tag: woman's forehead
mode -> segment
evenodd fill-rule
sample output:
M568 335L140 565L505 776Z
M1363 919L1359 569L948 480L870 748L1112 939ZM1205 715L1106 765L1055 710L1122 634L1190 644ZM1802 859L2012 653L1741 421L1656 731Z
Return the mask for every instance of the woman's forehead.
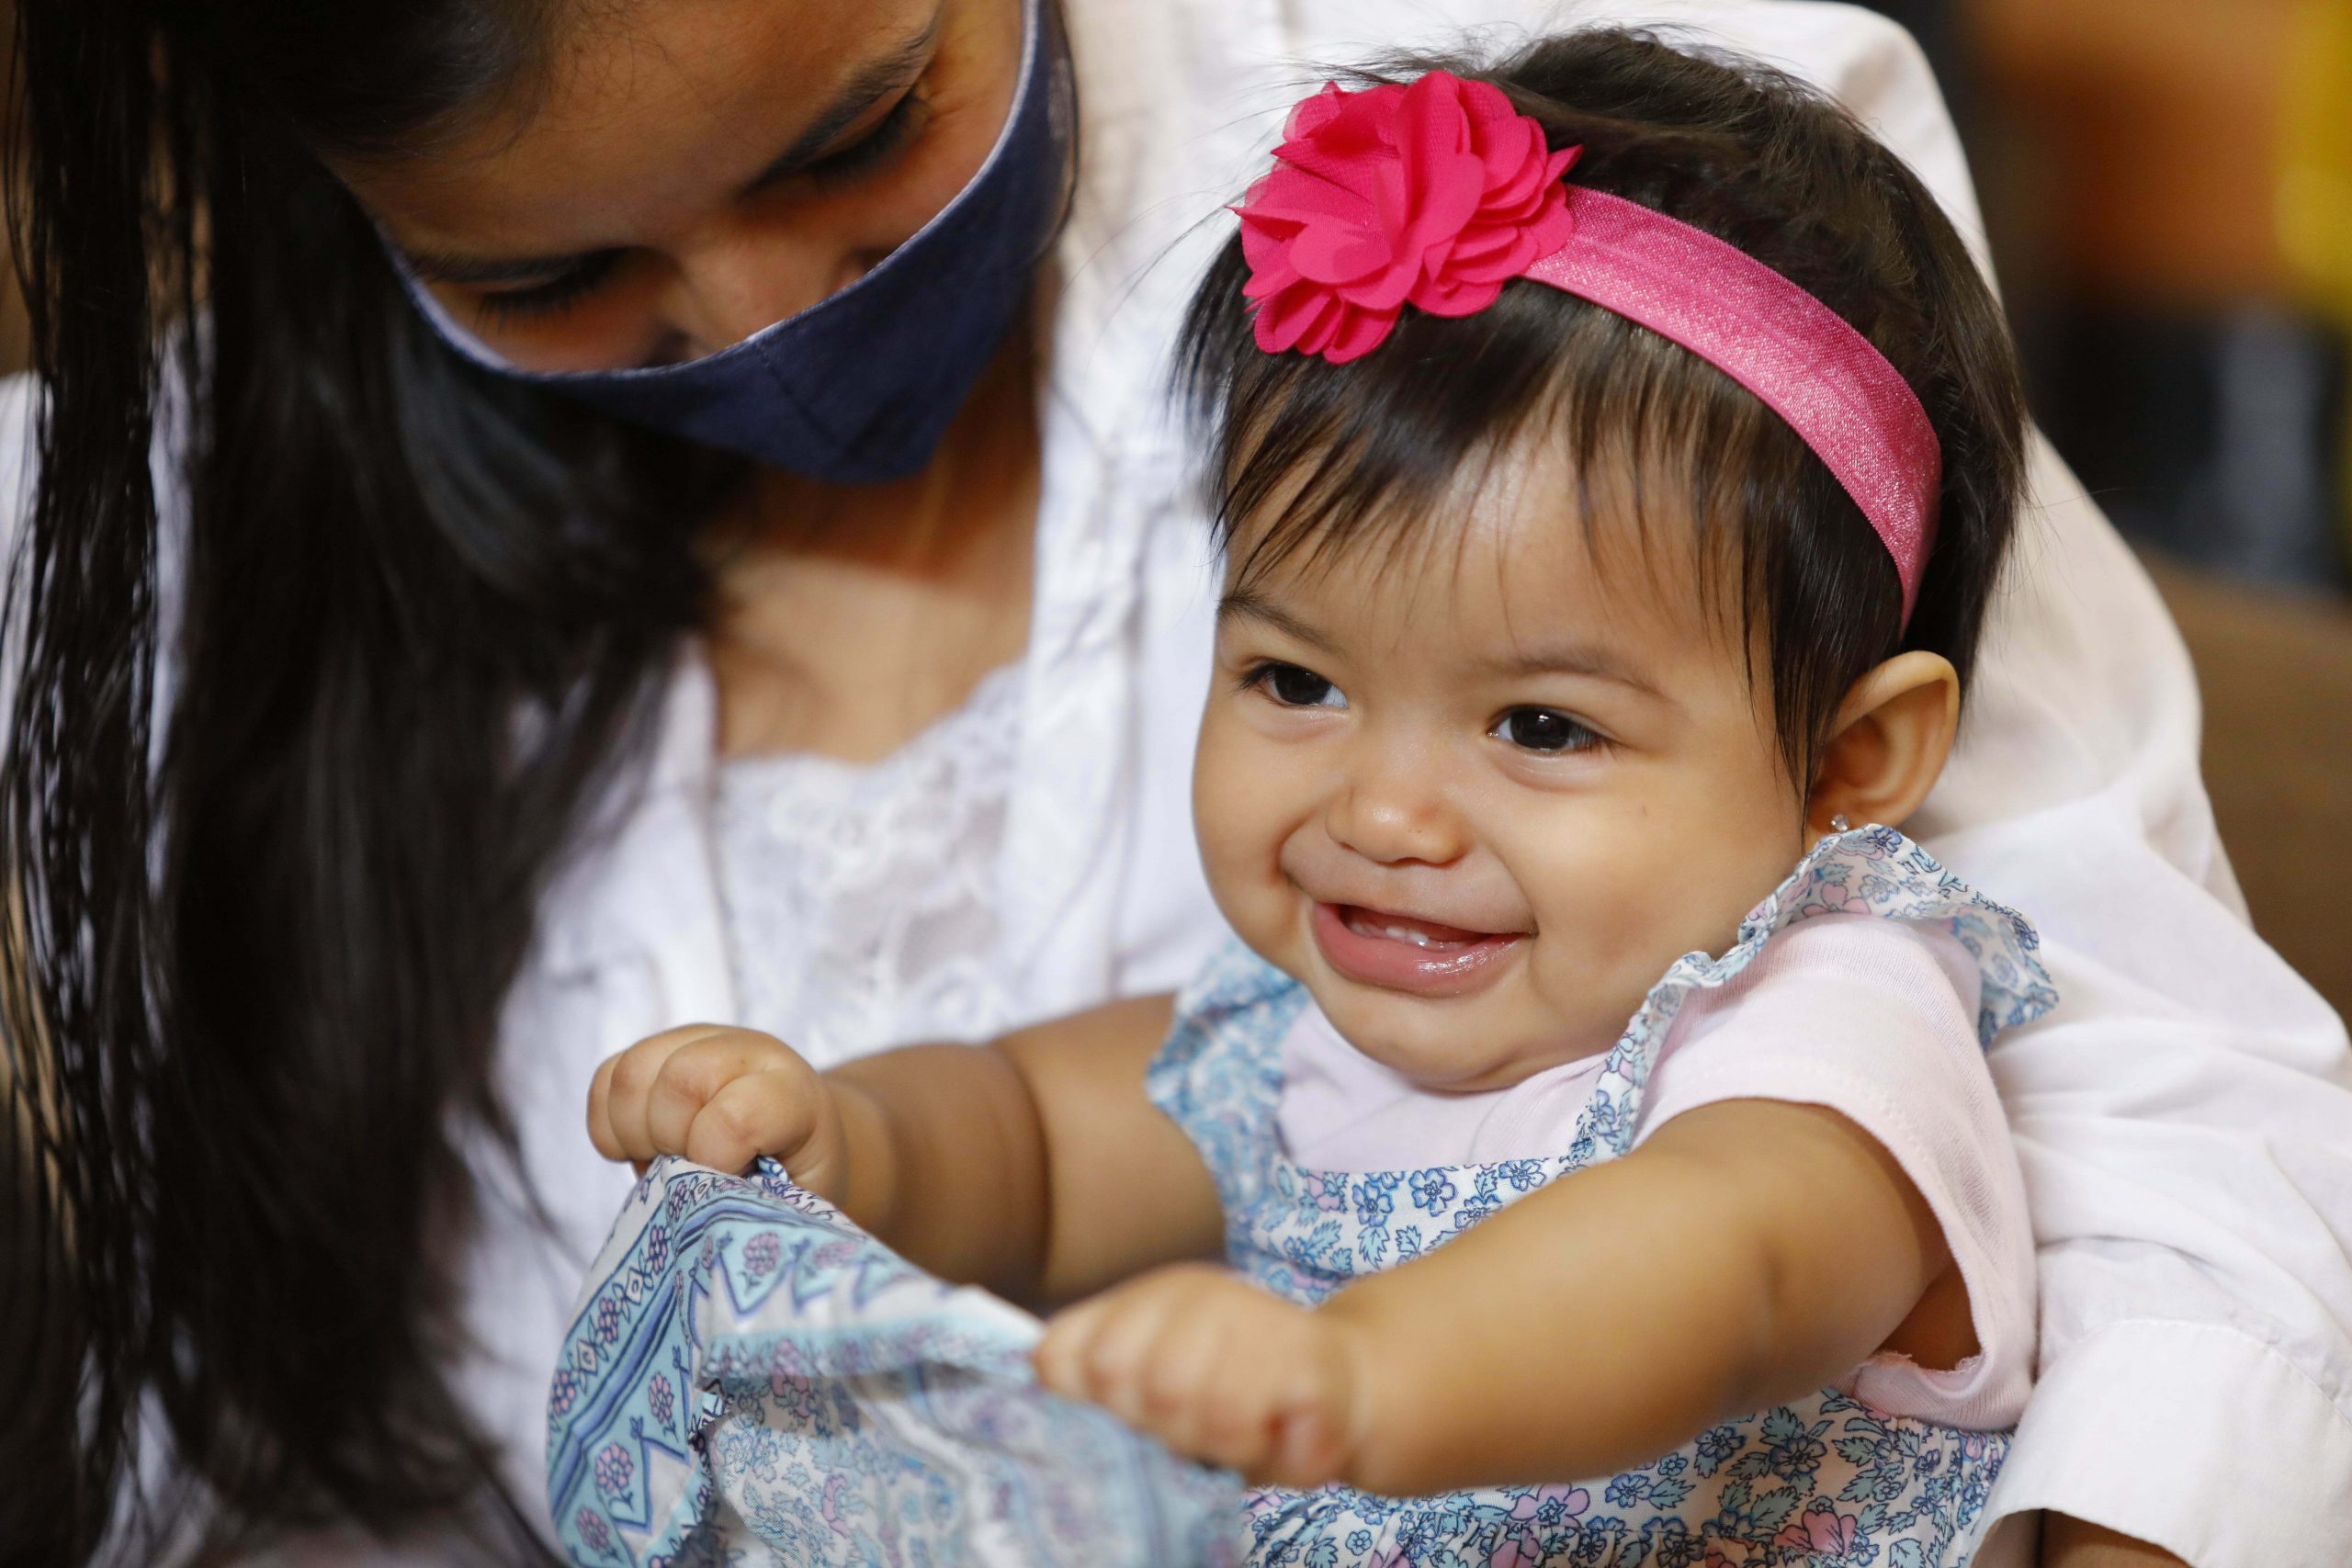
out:
M656 242L725 194L746 186L827 122L844 98L929 45L952 4L944 0L635 0L571 6L537 80L516 85L501 104L421 154L337 163L337 171L400 244L412 250L496 259L559 254Z

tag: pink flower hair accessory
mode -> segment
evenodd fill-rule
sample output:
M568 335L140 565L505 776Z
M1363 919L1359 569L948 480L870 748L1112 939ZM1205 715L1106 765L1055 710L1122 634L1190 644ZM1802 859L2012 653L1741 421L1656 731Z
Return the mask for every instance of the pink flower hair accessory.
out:
M1361 356L1385 342L1406 303L1440 316L1467 316L1491 305L1505 282L1567 242L1574 231L1562 178L1577 150L1551 152L1540 124L1515 112L1499 88L1435 71L1405 86L1388 85L1350 94L1330 84L1293 110L1273 171L1253 186L1238 211L1251 280L1244 292L1258 304L1256 341L1268 353L1295 349L1342 364Z
M1499 87L1433 71L1411 83L1346 92L1331 83L1293 109L1273 168L1238 207L1259 348L1318 355L1336 365L1363 357L1385 341L1408 304L1435 316L1464 317L1491 306L1507 281L1524 276L1589 300L1690 349L1752 392L1804 439L1854 500L1894 559L1906 626L1933 540L1941 484L1940 444L1914 390L1863 334L1801 287L1721 239L1625 198L1562 182L1581 149L1550 150L1541 122L1514 111Z

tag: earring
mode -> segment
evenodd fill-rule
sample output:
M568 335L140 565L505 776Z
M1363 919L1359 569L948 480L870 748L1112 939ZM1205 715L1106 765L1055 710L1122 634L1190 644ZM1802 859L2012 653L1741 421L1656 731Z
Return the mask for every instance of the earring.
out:
M1850 831L1851 826L1847 817L1841 813L1833 815L1829 825L1832 832L1841 834Z

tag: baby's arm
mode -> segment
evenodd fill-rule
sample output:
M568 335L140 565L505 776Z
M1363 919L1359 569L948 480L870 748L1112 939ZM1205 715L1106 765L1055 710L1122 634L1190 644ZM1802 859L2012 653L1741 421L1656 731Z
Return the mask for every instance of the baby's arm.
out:
M594 1078L588 1105L591 1139L607 1157L639 1161L671 1153L721 1169L741 1169L761 1154L777 1156L797 1183L830 1200L895 1250L944 1279L983 1284L1018 1301L1061 1302L1159 1262L1216 1254L1223 1233L1215 1187L1189 1140L1148 1102L1140 1088L1146 1066L1166 1033L1170 1007L1165 998L1120 1002L1015 1033L988 1046L929 1045L878 1054L820 1074L778 1040L746 1030L699 1024L654 1036L605 1061Z
M1164 1269L1062 1315L1039 1353L1048 1384L1100 1402L1186 1450L1280 1483L1307 1487L1336 1479L1387 1495L1419 1495L1486 1483L1557 1482L1614 1472L1676 1449L1715 1422L1819 1390L1883 1346L1950 1263L1941 1233L1914 1186L1879 1144L1835 1111L1778 1102L1733 1100L1670 1120L1632 1154L1553 1183L1424 1258L1351 1285L1311 1313L1204 1269Z

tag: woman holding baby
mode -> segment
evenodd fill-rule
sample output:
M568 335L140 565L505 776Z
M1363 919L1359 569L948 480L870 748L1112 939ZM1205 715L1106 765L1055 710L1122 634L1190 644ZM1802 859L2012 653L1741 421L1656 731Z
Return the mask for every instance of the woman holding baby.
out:
M1225 933L1192 843L1189 781L1219 600L1194 453L1166 394L1182 311L1308 62L1457 43L1464 26L1543 23L1509 6L1117 6L1096 0L738 0L630 6L27 0L19 15L29 130L26 253L40 369L6 404L19 439L6 784L9 1081L18 1154L8 1318L29 1559L268 1551L502 1562L542 1549L544 1398L565 1307L628 1184L580 1128L597 1067L633 1043L700 1019L758 1030L822 1070L918 1042L979 1042L1097 1010L1147 1037ZM2352 1292L2341 1166L2351 1122L2341 1029L2248 931L2195 776L2196 699L2187 662L2145 580L2046 445L2030 442L2008 580L1993 603L1957 748L1905 831L2038 925L2062 1007L2002 1036L1989 1057L2039 1247L2040 1368L1990 1512L2047 1517L2046 1562L2310 1562L2346 1531ZM1641 16L1781 63L1848 104L1973 235L1969 178L1919 57L1891 26L1838 6L1690 0Z

